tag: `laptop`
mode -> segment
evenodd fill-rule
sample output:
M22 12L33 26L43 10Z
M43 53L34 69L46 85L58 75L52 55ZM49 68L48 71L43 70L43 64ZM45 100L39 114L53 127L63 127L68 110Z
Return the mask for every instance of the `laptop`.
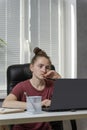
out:
M58 79L55 81L53 94L51 102L51 106L48 108L44 108L41 110L48 111L66 111L70 110L73 111L78 110L82 110L87 109L87 79Z

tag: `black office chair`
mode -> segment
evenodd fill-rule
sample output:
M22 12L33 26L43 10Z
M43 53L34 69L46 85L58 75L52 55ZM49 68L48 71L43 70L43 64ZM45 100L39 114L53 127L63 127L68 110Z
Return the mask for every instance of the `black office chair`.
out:
M28 63L26 64L18 64L12 65L7 68L7 95L8 95L16 84L27 79L30 79L32 77L32 73L29 68L30 63L29 65ZM53 121L55 122L50 122L52 126L53 130L63 130L63 122L61 121ZM52 64L51 66L51 69L54 70L55 70L55 68ZM11 128L12 130L12 125Z

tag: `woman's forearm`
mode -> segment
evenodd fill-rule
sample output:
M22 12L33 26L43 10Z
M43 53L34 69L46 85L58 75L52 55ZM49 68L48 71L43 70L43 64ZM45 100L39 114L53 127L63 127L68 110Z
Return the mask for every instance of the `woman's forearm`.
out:
M2 107L15 108L19 108L26 109L26 102L19 101L15 101L11 100L12 101L5 101L2 103Z

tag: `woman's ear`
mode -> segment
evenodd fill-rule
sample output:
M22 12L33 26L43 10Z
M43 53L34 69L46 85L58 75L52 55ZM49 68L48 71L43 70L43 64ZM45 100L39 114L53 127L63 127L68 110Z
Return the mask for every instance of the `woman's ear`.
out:
M33 66L34 65L30 64L30 69L32 73L33 71Z

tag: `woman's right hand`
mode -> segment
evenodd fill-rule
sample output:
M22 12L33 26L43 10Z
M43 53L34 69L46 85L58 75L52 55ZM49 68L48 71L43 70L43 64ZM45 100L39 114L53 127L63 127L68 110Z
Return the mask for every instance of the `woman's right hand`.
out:
M42 106L43 106L47 107L51 105L51 100L47 99L46 99L42 101Z

